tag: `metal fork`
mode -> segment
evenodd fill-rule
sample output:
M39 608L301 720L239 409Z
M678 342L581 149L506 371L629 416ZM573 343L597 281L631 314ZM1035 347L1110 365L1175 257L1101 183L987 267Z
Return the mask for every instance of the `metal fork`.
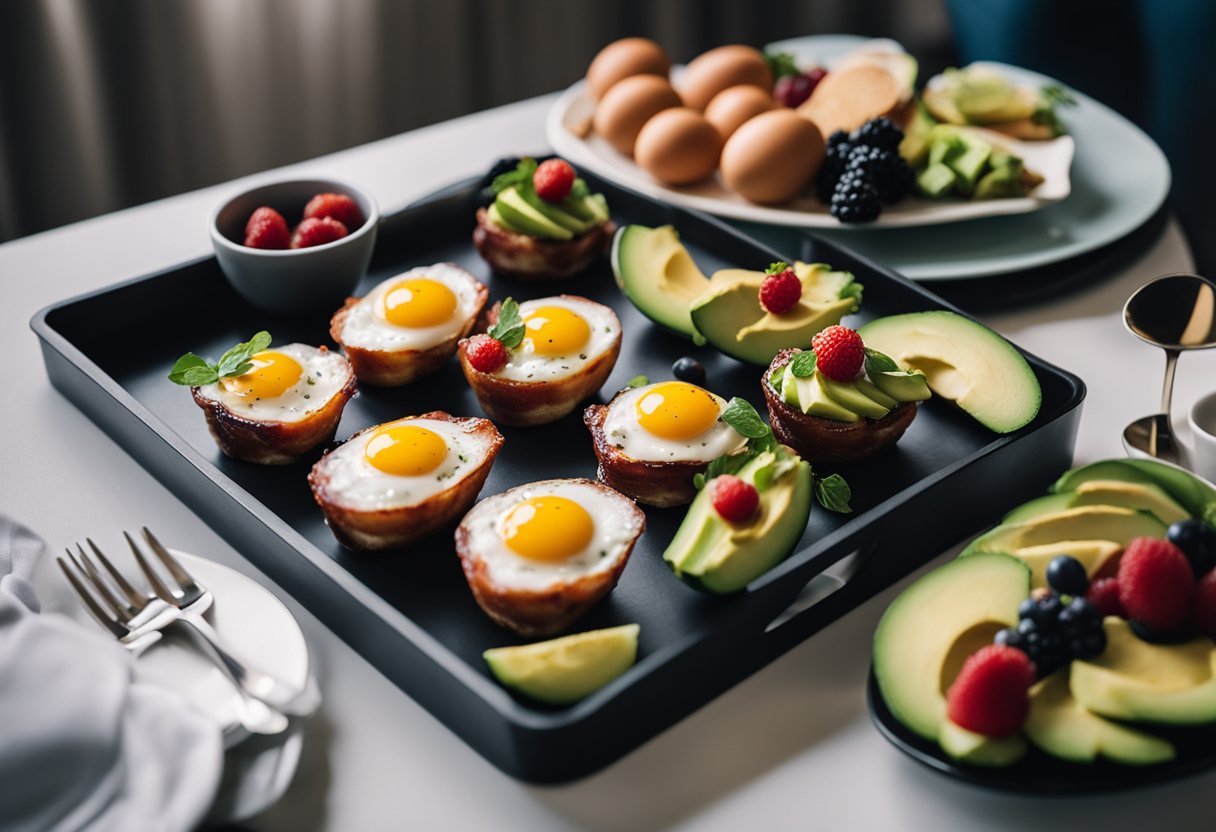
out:
M139 652L157 639L164 628L182 619L179 610L157 597L144 594L135 589L110 562L92 541L88 540L89 546L112 580L112 584L104 578L82 547L77 543L78 555L67 548L68 562L61 557L56 560L74 592L94 618L130 649ZM238 719L249 732L257 734L278 734L287 728L287 716L245 691L224 662L212 653L211 658L235 686L239 695Z

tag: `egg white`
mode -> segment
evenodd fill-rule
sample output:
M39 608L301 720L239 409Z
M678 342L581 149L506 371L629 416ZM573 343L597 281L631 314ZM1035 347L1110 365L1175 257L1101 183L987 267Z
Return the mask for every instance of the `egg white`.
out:
M342 354L303 344L293 343L282 346L272 346L270 350L288 355L300 364L303 370L298 382L279 396L271 398L260 398L240 395L227 390L220 382L199 386L199 393L204 397L218 402L234 413L245 418L263 421L294 422L303 420L310 414L322 408L346 385L352 374L350 364Z
M361 432L325 456L321 463L326 480L326 492L333 501L347 508L359 511L372 511L416 505L455 486L477 469L487 457L491 444L491 439L475 431L476 425L465 426L447 421L427 419L403 419L373 427ZM442 437L448 449L447 455L437 468L420 476L397 476L378 469L367 460L365 450L368 443L381 427L404 424L426 428Z
M701 461L707 462L729 453L743 446L747 439L719 418L702 434L682 440L667 439L652 434L639 424L637 414L637 403L659 384L651 384L621 392L610 402L603 426L606 439L625 455L640 461L654 462ZM719 416L727 404L724 399L706 390L717 403Z
M561 297L554 296L520 303L520 315L525 318L537 309L548 306L564 307L581 316L588 324L590 331L589 339L580 349L568 355L542 355L533 351L527 336L520 346L509 351L508 362L496 372L497 376L518 381L536 382L557 380L577 374L610 348L620 332L620 324L612 310L601 304L582 298L567 296Z
M503 588L530 591L540 591L614 569L643 528L631 510L629 498L587 481L558 479L525 484L488 498L477 504L465 517L461 524L468 530L468 548L474 557L485 563L490 581ZM591 540L582 550L559 562L544 562L522 557L507 546L502 537L503 522L510 509L524 500L542 496L559 496L572 500L587 510L595 524Z
M345 346L388 352L426 349L447 341L460 333L468 320L477 314L477 298L480 284L474 276L452 263L440 263L431 266L414 268L381 282L357 303L349 308L338 339ZM403 279L430 279L445 285L457 298L456 308L449 319L435 326L415 328L400 327L390 322L384 317L382 300L387 292Z

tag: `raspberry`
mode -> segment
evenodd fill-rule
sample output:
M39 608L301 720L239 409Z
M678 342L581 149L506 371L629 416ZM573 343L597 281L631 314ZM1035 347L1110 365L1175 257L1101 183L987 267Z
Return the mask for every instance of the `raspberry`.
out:
M550 159L540 164L533 175L533 187L540 198L550 202L560 202L570 194L576 176L573 168L565 161L561 159Z
M1216 568L1201 577L1196 583L1192 601L1191 621L1195 632L1216 639Z
M245 230L244 246L265 249L284 249L288 247L290 242L290 233L287 223L281 214L272 208L264 206L256 209L248 219Z
M363 226L364 220L363 214L358 205L351 197L345 194L333 193L321 193L314 196L306 205L303 215L304 219L330 217L342 223L349 232Z
M954 723L970 731L992 737L1010 736L1020 730L1029 712L1028 692L1036 677L1035 666L1023 651L1011 647L995 644L984 647L968 658L947 693L947 716Z
M817 368L830 379L841 382L849 382L855 379L863 366L865 357L864 346L861 338L855 331L839 325L833 325L819 332L812 340L812 348L817 358Z
M347 236L348 232L346 226L337 220L330 217L322 218L306 218L300 222L291 238L290 247L296 249L316 246L332 242Z
M508 352L502 342L485 334L472 337L466 346L466 356L471 366L480 372L491 373L497 370L507 362Z
M773 91L773 98L784 107L797 108L809 98L817 85L826 76L826 71L818 66L808 72L802 74L783 76L776 81Z
M715 478L712 483L713 491L711 495L713 508L724 519L733 523L743 523L753 516L759 506L759 494L754 486L733 475L725 474Z
M1190 610L1194 579L1190 565L1184 554L1174 545L1163 539L1141 537L1130 541L1123 554L1118 569L1119 598L1129 618L1139 622L1155 633L1168 633L1178 629L1185 622Z
M802 292L801 282L792 268L787 268L779 273L768 275L763 281L759 291L759 301L766 310L776 315L784 314L792 309L800 300Z
M1119 584L1117 579L1113 577L1107 577L1096 580L1092 583L1086 597L1094 606L1102 617L1112 616L1126 617L1119 595Z

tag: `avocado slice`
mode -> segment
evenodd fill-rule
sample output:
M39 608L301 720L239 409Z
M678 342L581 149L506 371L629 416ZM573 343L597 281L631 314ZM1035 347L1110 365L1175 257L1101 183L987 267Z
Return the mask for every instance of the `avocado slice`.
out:
M702 294L710 283L696 265L688 251L681 243L674 227L669 225L653 228L637 225L629 225L621 228L614 237L610 260L617 284L633 304L650 319L674 331L695 339L700 337L689 313L689 303Z
M1081 562L1090 578L1109 570L1123 550L1124 546L1118 542L1107 540L1067 540L1051 543L1024 547L1014 550L1012 554L1027 563L1032 572L1032 588L1046 587L1046 569L1051 560L1062 555L1067 555L1075 558Z
M689 310L694 327L714 346L722 352L741 361L761 365L769 364L778 351L787 347L809 348L814 335L828 326L839 323L844 316L856 310L860 299L847 291L845 297L824 303L812 302L817 293L804 282L803 297L793 310L781 315L774 315L763 308L759 301L759 289L766 275L762 272L738 269L727 269L715 273L702 294L692 301ZM812 280L819 272L806 272Z
M596 223L582 219L575 215L564 210L561 205L544 200L533 191L517 191L528 204L548 219L576 235L581 234Z
M1030 501L1009 512L1001 521L1002 525L1024 521L1070 508L1088 505L1112 505L1149 511L1167 525L1189 517L1189 513L1160 487L1152 483L1139 483L1114 480L1090 480L1079 484L1076 490L1049 494Z
M1077 468L1064 474L1052 487L1052 492L1075 491L1081 483L1097 479L1154 484L1163 489L1192 516L1216 523L1216 490L1208 483L1179 467L1151 460L1115 459L1101 461Z
M1210 639L1201 637L1181 644L1151 644L1138 638L1125 620L1108 616L1104 623L1107 639L1106 651L1090 661L1073 661L1070 682L1071 693L1081 705L1098 714L1124 720L1176 724L1198 724L1216 721L1216 653Z
M920 371L888 371L874 374L871 378L881 391L893 398L901 402L928 400L931 396L926 375Z
M952 561L915 581L889 605L875 632L873 648L873 669L883 698L893 715L912 731L925 738L937 740L946 721L946 693L968 656L990 642L998 629L1017 626L1019 605L1030 593L1030 569L1011 555L987 553Z
M795 458L778 461L774 452L765 452L746 463L736 475L754 485L757 474L772 465L786 466L760 494L759 510L751 523L733 524L723 520L712 507L710 486L703 487L691 504L685 517L662 557L681 580L702 591L719 594L739 591L790 555L806 527L812 504L813 482L810 464Z
M865 378L859 378L854 383L859 391L871 399L889 410L894 408L901 402L884 392L872 382ZM927 392L927 385L925 392Z
M938 737L940 745L945 752L956 760L972 765L988 767L1001 767L1013 764L1023 756L1027 749L1025 741L1018 735L1007 737L990 737L970 731L947 719L943 723Z
M1167 527L1151 513L1115 506L1083 506L1049 514L1024 522L998 526L977 538L962 551L963 556L986 551L1011 552L1028 547L1064 541L1089 540L1111 540L1123 547L1135 537L1164 537Z
M581 633L536 643L487 650L482 654L491 672L502 684L538 701L555 705L568 705L583 699L625 672L636 661L639 624L630 624L621 626Z
M1042 399L1041 388L1033 370L1019 351L998 334L978 323L950 311L938 310L878 318L858 330L866 345L889 356L905 368L918 369L925 373L929 387L934 394L955 402L980 423L997 433L1009 433L1030 423L1039 412Z
M798 405L804 413L835 421L851 423L860 421L862 415L846 404L832 396L827 386L828 381L819 371L806 378L795 378L791 372L787 379L794 379L797 391Z
M1024 522L1049 514L1060 512L1072 507L1073 493L1063 493L1061 494L1049 494L1026 502L1007 513L1000 521L1000 525L1007 525Z
M1064 668L1039 681L1030 691L1030 711L1022 731L1032 743L1048 754L1074 763L1091 763L1100 757L1124 764L1143 765L1165 762L1174 758L1175 750L1170 743L1160 738L1111 721L1097 715L1079 703L1070 690L1069 670Z
M570 240L575 235L572 231L559 225L527 202L514 186L500 192L497 196L494 204L501 219L509 230L535 237L547 239Z
M828 378L817 372L816 376L820 377L822 385L829 398L856 414L871 419L882 419L890 410L867 396L852 382L841 382Z

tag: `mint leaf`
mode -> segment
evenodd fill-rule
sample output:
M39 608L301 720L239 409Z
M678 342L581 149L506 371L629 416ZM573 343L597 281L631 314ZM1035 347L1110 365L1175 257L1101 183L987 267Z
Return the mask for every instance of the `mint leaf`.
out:
M762 492L768 489L774 482L778 481L797 466L798 461L782 450L778 449L767 453L771 458L756 468L752 478L753 484L757 490Z
M585 181L580 177L575 179L569 195L575 199L583 199L590 195L590 191Z
M790 371L796 378L808 378L813 375L817 365L817 354L812 350L807 350L796 355L790 363Z
M631 379L626 386L628 388L637 388L649 384L649 377L643 374L639 374Z
M492 191L497 194L513 186L520 185L526 187L531 187L532 179L538 165L534 158L528 157L521 159L514 170L496 176L490 186Z
M897 372L901 370L900 366L892 359L883 353L873 349L865 348L865 369L867 374L872 378L881 373L886 372Z
M216 366L216 373L220 377L238 376L248 371L251 367L250 360L253 355L265 349L271 344L271 337L267 331L259 331L249 341L240 343L227 351L220 359Z
M768 266L765 271L765 275L773 275L780 274L790 267L785 261L775 261Z
M864 286L853 279L838 292L839 299L852 299L854 303L852 311L857 312L861 305Z
M753 406L743 398L735 397L728 402L727 407L722 411L721 419L741 434L750 439L761 439L772 434L769 427L761 418Z
M852 509L849 504L851 497L851 489L846 481L838 474L833 474L827 477L815 481L815 494L818 501L825 509L839 513L851 513Z
M764 59L771 72L774 82L781 77L802 74L792 53L783 52L764 52Z
M699 491L708 481L725 474L735 474L754 458L755 454L749 451L745 450L716 458L710 462L705 473L694 475L694 485Z
M168 376L169 380L176 384L188 386L199 386L217 381L218 377L214 367L200 357L190 352L177 359Z
M490 337L499 341L510 350L516 347L521 343L525 334L525 326L520 313L518 304L512 298L508 297L500 305L497 322L490 329L488 333Z

